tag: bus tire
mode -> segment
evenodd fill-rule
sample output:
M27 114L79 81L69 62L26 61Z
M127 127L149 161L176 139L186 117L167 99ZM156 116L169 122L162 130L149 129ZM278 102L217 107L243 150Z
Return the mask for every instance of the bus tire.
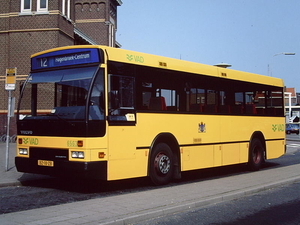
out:
M163 185L168 183L172 180L174 168L174 161L173 163L174 157L171 149L168 144L162 143L158 143L154 148L151 154L150 159L149 174L152 181L155 185Z
M261 168L262 164L264 161L264 148L261 142L258 138L254 138L250 143L249 154L248 165L248 169L251 171L257 171Z

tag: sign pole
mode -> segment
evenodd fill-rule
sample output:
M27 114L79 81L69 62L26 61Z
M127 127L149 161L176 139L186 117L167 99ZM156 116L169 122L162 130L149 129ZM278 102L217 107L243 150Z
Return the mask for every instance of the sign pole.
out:
M8 91L9 96L8 97L8 105L7 122L7 128L6 145L6 171L10 170L9 169L8 166L9 168L9 144L10 138L9 134L10 126L11 108L11 91Z
M5 90L9 91L8 92L8 103L7 122L7 126L6 145L6 166L5 168L7 172L9 169L9 146L10 138L9 134L10 126L10 119L13 115L12 108L12 102L15 102L13 101L12 100L12 91L15 90L16 82L16 77L17 69L16 67L14 68L7 68L6 71L6 77Z

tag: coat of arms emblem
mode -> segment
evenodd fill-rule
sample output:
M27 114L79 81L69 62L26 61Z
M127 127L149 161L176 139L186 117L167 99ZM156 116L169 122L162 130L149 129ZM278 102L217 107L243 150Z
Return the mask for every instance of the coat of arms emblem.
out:
M206 132L206 128L205 123L202 122L198 124L198 129L199 133L203 133Z

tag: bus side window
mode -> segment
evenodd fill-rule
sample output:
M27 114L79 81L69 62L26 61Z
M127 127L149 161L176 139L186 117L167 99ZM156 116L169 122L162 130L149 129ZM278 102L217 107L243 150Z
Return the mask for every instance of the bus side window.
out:
M178 111L179 105L179 96L176 91L177 90L167 89L162 89L160 90L161 106L161 110L174 111Z
M116 110L120 108L120 104L118 94L119 96L118 91L119 90L113 90L109 92L110 104L110 109L113 110L113 111L110 111L112 114L114 110L114 109Z
M194 112L203 112L203 107L206 101L205 89L197 88L189 88L187 93L187 97L189 104L189 111Z
M239 115L243 114L244 110L244 93L242 92L235 92L234 97L235 101L233 105L231 107L231 112L234 114Z
M144 110L148 110L150 105L150 101L152 93L149 91L143 91L142 94L142 104L141 109Z
M267 115L273 116L277 115L278 116L283 116L284 114L284 109L282 106L282 102L284 101L283 96L283 92L280 90L270 90L266 92L266 111Z
M226 92L224 91L219 91L218 100L218 112L221 114L230 114L231 112L230 105L227 103L226 98Z
M115 75L110 75L109 78L110 78L109 82L109 120L114 121L112 120L119 121L128 121L128 118L134 118L133 114L135 113L134 88L134 78L132 77L123 76Z
M165 98L163 97L151 97L149 103L149 108L150 110L159 111L167 110Z

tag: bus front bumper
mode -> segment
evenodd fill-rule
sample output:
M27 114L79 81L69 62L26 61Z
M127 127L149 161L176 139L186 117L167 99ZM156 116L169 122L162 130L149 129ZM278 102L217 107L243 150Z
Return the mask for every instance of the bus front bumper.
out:
M107 180L107 161L85 162L65 161L54 161L51 166L42 166L38 165L38 159L34 159L21 157L15 157L15 164L18 172L30 173L47 175L60 177L61 176L67 176L80 177L94 179L98 179Z

